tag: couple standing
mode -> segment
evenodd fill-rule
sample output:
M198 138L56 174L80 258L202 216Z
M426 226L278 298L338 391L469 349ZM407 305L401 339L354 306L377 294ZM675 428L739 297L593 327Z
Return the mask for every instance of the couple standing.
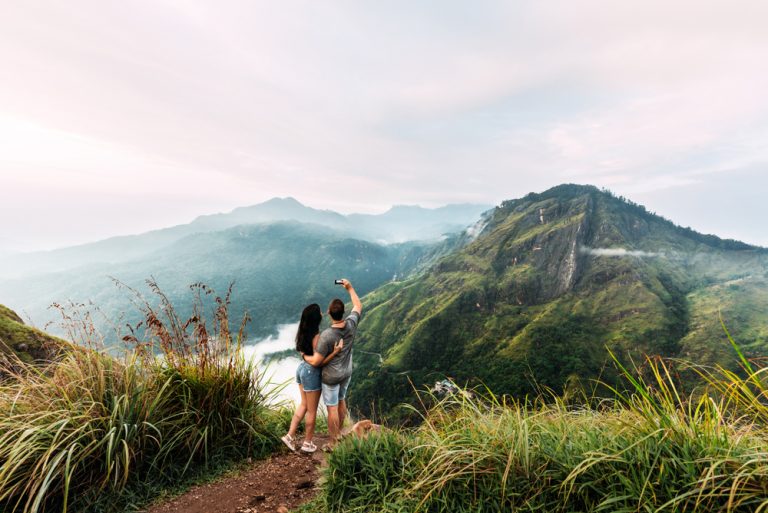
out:
M328 430L330 438L329 449L339 440L342 426L347 415L346 395L352 373L352 348L362 310L362 304L351 283L347 279L336 281L348 290L353 306L351 313L344 319L345 304L341 299L333 299L327 309L331 319L331 326L320 333L319 328L322 316L319 305L311 304L303 310L296 337L296 349L301 354L302 360L297 369L296 378L301 395L301 402L292 419L289 431L281 440L292 450L296 450L296 432L301 420L305 419L305 438L299 450L306 453L315 452L317 448L312 440L314 434L317 411L321 394L327 409Z

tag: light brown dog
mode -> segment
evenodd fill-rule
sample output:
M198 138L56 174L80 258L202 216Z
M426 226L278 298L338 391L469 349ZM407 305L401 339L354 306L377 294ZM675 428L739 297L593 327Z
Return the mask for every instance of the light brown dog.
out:
M375 424L368 420L361 420L353 425L350 430L346 431L342 436L347 436L351 435L359 438L363 438L367 437L369 433L376 431L380 431L382 427L381 425Z

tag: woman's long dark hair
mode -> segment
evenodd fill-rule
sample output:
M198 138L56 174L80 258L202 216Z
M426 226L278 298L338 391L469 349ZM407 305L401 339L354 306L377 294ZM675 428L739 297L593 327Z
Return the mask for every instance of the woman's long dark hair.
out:
M296 343L296 350L310 356L314 353L312 341L319 332L319 328L322 317L320 306L317 304L311 304L303 309L295 341Z

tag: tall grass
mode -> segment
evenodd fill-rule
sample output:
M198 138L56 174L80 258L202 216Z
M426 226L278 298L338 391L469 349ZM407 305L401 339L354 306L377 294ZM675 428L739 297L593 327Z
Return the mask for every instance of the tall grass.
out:
M392 432L342 444L330 458L322 499L327 512L399 511L450 512L713 512L768 512L768 406L765 370L752 368L746 360L743 375L720 369L696 369L706 380L704 389L686 395L679 392L668 363L649 359L650 378L637 378L635 373L622 369L630 385L630 392L616 390L616 399L585 406L572 406L561 400L532 402L503 401L489 393L477 397L457 396L446 398L425 413L423 425L411 432Z
M262 381L251 363L244 360L241 350L244 322L237 333L230 332L228 316L229 292L221 298L202 285L196 285L193 315L183 322L157 286L149 282L161 302L157 308L142 300L145 320L124 339L132 348L120 359L93 348L70 351L45 368L27 366L0 385L0 510L21 512L109 510L114 498L181 479L206 467L226 461L263 456L276 448L283 418L269 407ZM206 325L205 307L212 303L212 324Z

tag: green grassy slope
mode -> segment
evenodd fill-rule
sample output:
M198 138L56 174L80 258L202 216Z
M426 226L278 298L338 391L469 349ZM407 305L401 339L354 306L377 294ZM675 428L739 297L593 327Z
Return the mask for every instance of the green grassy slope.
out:
M47 360L64 342L41 331L25 325L22 320L15 312L0 304L0 354L14 354L23 361L29 363L39 360Z
M686 359L694 359L700 363L726 365L733 359L733 353L726 335L718 321L721 315L729 331L738 341L741 349L748 358L760 360L768 356L768 323L765 318L768 314L768 281L765 276L749 276L719 283L697 289L688 296L691 313L691 319L688 332L680 343L680 356Z
M711 334L720 326L715 306L719 303L752 341L747 346L752 355L767 354L760 325L767 325L765 277L768 261L765 251L734 241L726 241L678 227L636 205L591 187L561 186L543 193L504 203L489 216L487 226L475 241L440 260L430 271L408 281L388 285L365 297L366 319L361 325L352 400L359 409L389 411L414 386L428 385L446 374L460 382L483 382L496 392L522 395L536 392L536 385L562 390L572 377L614 379L606 346L622 360L641 359L643 354L682 355L708 363L730 361L729 347ZM608 256L592 250L621 249L636 252L622 256Z

